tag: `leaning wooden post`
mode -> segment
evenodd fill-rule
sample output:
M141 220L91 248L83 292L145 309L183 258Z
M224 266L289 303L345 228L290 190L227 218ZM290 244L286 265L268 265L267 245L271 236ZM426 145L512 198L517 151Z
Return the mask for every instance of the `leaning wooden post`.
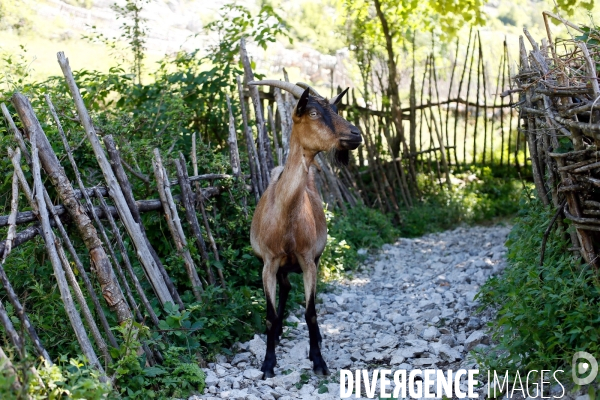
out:
M186 238L174 203L170 194L170 190L165 168L164 168L160 154L159 149L154 149L154 158L152 161L160 199L163 204L165 218L179 254L183 258L186 270L192 286L192 291L197 301L201 301L203 290L202 283L197 273L195 265L189 252ZM182 201L185 196L182 194ZM209 274L209 282L211 280ZM212 280L214 283L214 276Z
M235 127L235 122L232 111L230 99L228 95L226 97L229 115L229 133L228 140L230 155L230 162L232 170L234 177L239 178L241 174L241 169L240 165L238 148L237 141L237 137Z
M243 188L244 181L241 177L241 168L235 123L231 105L230 96L226 96L229 115L229 133L228 140L230 156L230 163L232 168L232 172L238 186L239 187ZM242 200L242 205L245 216L247 217L247 198L244 190L244 194ZM194 167L194 174L197 175L197 163L195 160L195 153L192 160ZM198 193L198 184L196 183L197 189Z
M168 289L176 304L182 309L185 307L173 283L159 257L155 250L148 240L138 207L135 201L129 180L122 166L126 165L121 158L111 134L103 137L103 141L107 150L110 160L111 166L122 192L124 198L135 222L136 222L155 262L166 284Z
M5 250L0 263L4 263L7 257L10 253L12 249L13 242L16 237L16 219L18 211L19 190L19 186L18 177L16 171L13 172L12 183L11 210L8 220L8 229Z
M173 303L174 300L156 263L138 225L135 221L128 207L118 183L100 143L91 119L86 108L78 88L76 84L67 59L62 51L57 54L58 61L65 77L76 106L79 118L86 132L87 136L103 174L108 187L110 196L113 200L122 221L127 230L136 249L138 257L158 298L163 305L169 302Z
M121 253L125 267L144 306L153 324L158 327L159 321L145 294L145 293L133 269L129 258L128 253L118 228L114 219L108 208L106 203L98 188L96 186L94 190L104 214L109 222L112 231L113 237L115 237Z
M3 102L0 107L4 116L8 123L10 129L14 134L20 149L25 158L28 165L31 165L31 158L24 141L20 131L15 124L10 113Z
M66 137L62 128L62 126L55 113L54 114L56 117L55 121L61 136L63 144L67 153L69 161L73 170L81 192L87 204L88 210L101 233L103 239L118 275L123 283L123 287L125 288L125 293L129 301L130 307L134 309L137 319L141 321L142 318L132 294L128 283L117 258L115 252L107 235L103 224L97 214L94 206L83 183L79 170L76 164ZM114 270L111 270L111 274L114 274Z
M116 313L119 324L128 321L131 317L131 313L113 274L110 262L94 227L84 208L75 196L74 190L42 129L40 124L35 115L28 99L19 93L15 93L12 99L25 129L30 138L37 136L36 144L42 164L56 189L65 207L74 221L84 243L89 251L91 262L94 267L104 298L112 311Z
M289 116L289 111L279 88L274 88L274 95L277 105L277 111L280 116L281 123L282 143L283 151L282 164L285 164L286 159L289 152L289 143L291 132L292 119L290 115Z
M246 108L244 102L244 96L241 78L237 75L237 84L243 124L244 136L246 140L247 152L251 175L251 179L253 186L256 201L257 203L264 190L265 186L262 179L262 174L260 166L260 162L253 139L251 130L248 123L248 118Z
M18 353L21 360L25 360L24 346L23 341L21 337L14 327L14 326L2 301L0 299L0 324L3 326L6 333L13 346ZM46 357L42 356L48 362L52 365L51 359ZM4 271L2 264L0 262L0 268Z
M262 174L265 191L269 181L269 171L274 167L270 150L270 145L267 137L264 117L261 105L259 93L257 86L249 86L248 88L254 106L258 136L257 140L258 146L258 152L260 157ZM245 40L242 36L240 40L240 51L241 61L243 65L246 83L254 80L254 76L246 50Z
M185 210L186 218L194 235L197 247L204 261L208 276L211 278L211 284L215 284L216 282L210 265L208 253L205 242L202 236L200 228L193 205L193 194L189 182L185 159L182 153L179 153L179 159L174 159L179 183L181 191L182 204ZM219 276L222 286L225 287L225 281L221 269L217 267L217 272Z
M42 233L46 246L47 251L50 259L66 311L82 351L92 366L101 372L101 381L106 381L105 373L96 355L85 330L80 316L75 307L55 245L55 238L50 226L50 222L48 214L47 207L43 194L43 186L41 178L40 163L36 142L37 132L32 132L30 138L32 145L32 171L34 180L35 198L39 212L42 228Z

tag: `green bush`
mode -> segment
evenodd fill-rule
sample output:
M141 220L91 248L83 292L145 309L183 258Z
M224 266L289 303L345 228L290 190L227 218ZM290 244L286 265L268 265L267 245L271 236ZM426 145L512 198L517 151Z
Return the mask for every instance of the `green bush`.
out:
M576 351L586 351L600 358L600 319L598 315L598 305L600 301L600 285L591 267L581 264L580 259L567 250L570 244L562 230L553 230L548 239L543 267L539 265L540 252L543 235L555 211L546 207L536 200L523 201L507 243L509 266L501 276L493 278L484 285L479 294L483 308L497 308L499 313L491 323L494 340L499 342L482 360L487 369L514 371L518 370L549 369L554 370L560 367L568 372L571 358Z
M427 233L445 230L462 223L470 224L488 221L498 218L508 217L517 213L522 183L515 179L504 177L495 177L489 167L485 167L473 172L469 171L455 175L465 183L455 187L451 193L436 186L433 187L426 182L420 181L420 187L424 188L423 197L410 209L406 209L401 212L402 222L399 228L401 235L407 237L416 237ZM424 180L424 175L419 177Z
M89 367L83 356L70 359L66 356L61 356L56 364L51 365L43 361L36 369L38 376L34 376L32 364L29 360L22 361L12 364L22 384L21 389L13 386L15 377L9 374L6 366L0 367L0 399L30 398L34 400L43 399L87 399L91 400L104 399L112 390L110 384L101 382L97 371Z

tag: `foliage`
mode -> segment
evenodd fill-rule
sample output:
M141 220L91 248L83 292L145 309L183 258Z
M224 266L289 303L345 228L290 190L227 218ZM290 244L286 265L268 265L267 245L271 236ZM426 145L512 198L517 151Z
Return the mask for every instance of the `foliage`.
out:
M31 63L27 57L27 49L23 46L19 46L22 52L18 54L13 54L6 52L0 52L0 88L5 85L5 88L0 89L1 90L12 91L23 88L31 72ZM4 102L4 96L0 93L0 100Z
M116 3L112 4L112 8L117 14L117 19L122 19L126 20L121 25L121 37L127 41L128 47L132 54L132 59L133 71L136 75L138 80L138 84L141 84L141 75L146 48L146 40L147 32L146 19L142 18L141 15L143 9L143 5L148 3L150 0L127 0L123 6Z
M31 399L87 399L91 400L104 399L112 390L110 384L101 382L98 372L94 369L89 367L83 356L79 356L70 359L63 355L59 359L57 364L51 365L45 361L40 363L35 370L38 376L34 375L31 361L27 360L13 364L14 370L20 378L22 385L20 389L13 386L15 377L9 373L6 364L2 369L0 376L0 398L26 398L25 394Z
M412 0L399 1L380 0L381 7L391 29L392 38L400 43L417 30L422 31L428 31L437 28L448 34L453 34L464 25L478 25L482 23L484 16L482 12L483 1L477 0L418 1ZM346 0L346 10L355 23L357 28L365 31L370 36L364 39L376 43L385 43L382 34L380 24L372 4L363 0Z
M580 259L567 250L570 245L563 230L555 228L549 236L543 266L539 265L539 252L543 235L554 213L553 209L544 207L538 199L524 199L507 243L509 265L502 276L496 277L487 282L478 295L483 307L492 307L498 309L497 318L491 322L494 338L498 343L482 360L487 369L508 370L513 373L517 370L564 369L569 376L571 359L575 351L586 351L598 358L600 354L600 321L598 317L597 306L600 299L600 283L590 266L581 264Z
M262 319L265 311L264 297L261 289L256 287L240 287L233 291L225 291L221 288L211 286L206 288L202 296L202 301L190 304L185 310L181 311L175 306L165 307L165 313L160 323L159 336L155 335L154 339L161 337L190 351L202 350L202 354L210 357L221 352L229 353L229 349L235 342L248 340L255 332L265 329Z
M470 224L483 222L496 218L508 217L515 214L518 210L518 202L522 183L514 179L506 177L495 177L487 166L474 173L469 171L455 176L462 179L463 183L451 192L441 190L432 183L421 182L420 187L424 188L425 192L422 198L413 208L402 211L402 223L399 229L402 236L413 237L420 236L426 233L448 229L460 223ZM425 180L426 176L420 176L420 180Z
M113 356L118 360L115 365L115 382L122 398L131 399L187 397L192 392L203 392L205 375L198 365L189 349L172 345L167 347L161 341L162 347L161 352L165 361L160 365L145 366L145 356L137 356L136 351L141 345L141 341L152 344L148 328L138 324L132 324L128 326L122 326L118 328L125 340L119 349L113 349Z
M14 30L18 32L26 31L32 27L31 15L32 11L31 5L27 2L23 2L22 0L3 0L0 4L0 31L7 30Z
M340 214L335 215L332 211L326 210L326 216L328 224L328 236L327 245L320 261L321 275L326 280L339 277L342 272L351 270L357 267L361 257L357 254L359 249L376 249L387 243L395 241L400 235L399 229L393 225L393 219L377 210L362 206L356 206L348 215Z

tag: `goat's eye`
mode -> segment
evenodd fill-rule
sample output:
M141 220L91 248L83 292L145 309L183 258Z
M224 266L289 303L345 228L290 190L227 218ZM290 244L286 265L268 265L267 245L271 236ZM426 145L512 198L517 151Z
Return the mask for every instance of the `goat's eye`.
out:
M311 116L309 117L316 118L318 115L316 111L311 111L309 115Z

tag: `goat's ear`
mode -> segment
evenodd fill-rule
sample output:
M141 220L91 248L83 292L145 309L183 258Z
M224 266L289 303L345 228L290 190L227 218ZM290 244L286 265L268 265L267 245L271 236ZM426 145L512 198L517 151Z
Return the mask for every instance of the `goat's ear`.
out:
M306 108L308 101L310 92L310 88L307 87L301 96L296 106L296 115L299 117L303 115L306 110Z
M349 162L349 151L347 150L336 150L335 153L335 161L339 164L346 166L348 166Z
M349 88L347 88L330 101L330 104L337 105L342 99L346 94L348 92Z

